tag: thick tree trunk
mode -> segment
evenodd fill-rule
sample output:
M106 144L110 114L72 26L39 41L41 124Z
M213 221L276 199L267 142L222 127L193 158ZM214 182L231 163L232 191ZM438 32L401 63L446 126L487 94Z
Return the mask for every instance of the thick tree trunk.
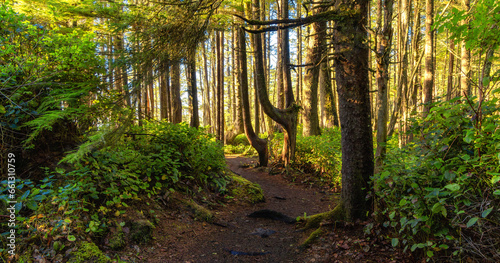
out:
M255 148L258 153L259 157L259 166L268 166L268 159L267 140L259 138L254 131L251 123L249 98L248 91L248 79L247 66L246 53L245 34L243 29L239 28L237 32L236 47L237 47L238 59L237 71L238 87L241 99L243 112L243 117L244 127L245 133L251 145Z
M180 94L180 66L179 62L173 62L171 69L172 76L171 77L172 81L171 86L172 110L172 123L178 123L182 122L182 104Z
M334 43L335 51L340 53L335 59L337 88L339 100L339 115L341 124L342 162L342 178L341 207L347 220L351 221L360 218L365 218L371 206L366 197L369 188L368 182L373 174L374 165L373 160L373 142L371 124L371 112L369 91L368 66L369 49L366 42L367 34L366 30L368 11L368 0L360 0L355 2L349 1L345 4L347 9L354 10L357 15L335 22L333 38L345 40Z

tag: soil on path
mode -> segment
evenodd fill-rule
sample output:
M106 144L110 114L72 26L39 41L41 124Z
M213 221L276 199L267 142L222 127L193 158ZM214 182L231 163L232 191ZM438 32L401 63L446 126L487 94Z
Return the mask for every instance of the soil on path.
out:
M334 205L324 193L314 188L309 188L299 184L293 184L285 180L282 175L270 175L261 169L252 168L257 160L250 158L235 156L226 156L227 164L232 171L249 180L260 185L265 194L266 202L253 205L244 205L240 202L231 202L215 211L217 222L224 226L192 220L189 216L181 214L165 214L159 225L156 229L154 246L148 248L148 253L140 253L144 257L137 258L143 262L203 262L297 262L297 258L304 258L298 246L308 234L300 231L293 224L267 219L246 217L252 212L263 209L269 209L280 212L294 218L305 214L310 215L329 210ZM254 234L259 228L277 232L266 237ZM262 255L234 255L240 252L264 254Z

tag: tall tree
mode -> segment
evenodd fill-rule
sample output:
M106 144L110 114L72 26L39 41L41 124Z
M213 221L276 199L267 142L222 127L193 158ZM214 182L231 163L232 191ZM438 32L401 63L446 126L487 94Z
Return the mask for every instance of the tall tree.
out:
M311 24L308 40L306 62L307 67L305 68L306 72L304 80L305 84L304 90L303 109L303 135L306 136L319 135L320 133L318 110L318 91L319 79L323 50L325 49L326 21L319 21ZM321 2L313 2L312 11L314 15L324 11L325 7L321 5Z
M389 67L391 46L392 42L392 24L393 4L393 0L378 0L377 9L377 17L376 54L376 63L377 67L376 72L376 76L378 89L377 98L377 134L376 136L377 146L375 158L376 164L375 168L379 168L382 166L386 151L387 131L388 98Z
M246 51L245 34L243 29L239 28L237 31L236 48L238 55L237 71L238 87L242 103L243 119L245 133L250 143L255 149L258 153L259 157L259 166L268 166L268 159L267 140L258 137L253 128L251 123L249 98L248 91L248 79L247 66Z
M187 80L188 92L189 108L191 116L190 122L190 126L197 128L199 127L199 119L198 100L198 96L196 80L196 50L192 50L188 53L186 70Z
M180 81L180 65L178 61L174 62L172 62L171 71L171 88L172 110L172 123L178 123L182 122L182 105L180 91L181 86Z
M426 0L426 15L425 24L426 28L425 33L425 65L424 69L425 71L424 75L423 94L423 100L424 106L423 113L426 117L430 109L433 96L434 76L434 65L433 60L434 52L433 54L434 40L434 32L432 28L433 23L434 19L434 0Z
M334 43L335 50L338 54L335 58L336 77L339 105L339 117L341 125L342 165L342 184L340 209L345 219L352 220L365 217L370 209L370 202L365 198L369 188L368 182L373 174L374 165L373 160L373 142L371 124L371 113L368 72L368 60L369 50L367 42L367 25L369 0L352 1L344 0L341 4L346 10L353 10L355 15L335 22L333 39L342 40Z
M224 31L216 31L216 43L217 65L217 138L224 144L224 131L225 127L224 110L224 43Z
M460 82L461 94L459 95L465 96L463 95L469 96L471 93L471 54L470 50L466 46L466 40L464 39L461 43L461 57ZM470 8L470 0L462 0L462 7L465 12L469 12ZM467 31L470 30L469 21L465 20L462 24L467 25Z
M295 154L296 140L297 126L298 106L294 103L293 96L293 92L290 85L288 90L286 90L288 84L285 84L285 90L286 96L285 100L289 106L285 109L278 109L272 105L269 99L265 76L263 60L262 41L262 33L256 33L253 38L253 43L255 59L255 77L257 84L256 90L259 98L260 103L264 111L268 116L281 125L282 125L286 132L284 136L284 142L282 158L285 162L285 166L289 167L290 163L294 158ZM260 13L260 0L252 0L252 10L255 15ZM289 75L289 60L286 66Z

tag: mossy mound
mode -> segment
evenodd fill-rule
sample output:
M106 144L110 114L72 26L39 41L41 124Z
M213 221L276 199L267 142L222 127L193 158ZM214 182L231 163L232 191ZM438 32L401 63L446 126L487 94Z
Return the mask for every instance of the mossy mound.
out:
M232 180L231 186L229 187L231 195L236 199L243 200L252 204L263 202L265 202L265 198L263 192L261 188L258 184L253 183L242 177L231 172L230 171L230 175Z
M78 250L73 253L72 255L73 257L67 262L74 263L90 262L101 263L105 263L112 262L112 260L103 253L97 246L97 245L91 242L83 242L78 246Z
M134 221L130 223L131 227L130 228L130 238L137 243L145 243L149 242L152 238L152 231L154 227L152 223L149 220L145 219L139 219L141 220Z
M212 212L208 209L202 206L191 200L183 202L192 210L192 212L194 215L195 219L202 221L211 222L213 221L214 217Z

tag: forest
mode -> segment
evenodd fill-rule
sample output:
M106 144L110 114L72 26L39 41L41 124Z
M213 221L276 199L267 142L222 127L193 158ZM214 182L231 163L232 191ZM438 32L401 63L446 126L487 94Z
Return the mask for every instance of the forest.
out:
M6 0L0 2L0 253L2 262L500 262L500 2L495 0L319 0L155 0Z

